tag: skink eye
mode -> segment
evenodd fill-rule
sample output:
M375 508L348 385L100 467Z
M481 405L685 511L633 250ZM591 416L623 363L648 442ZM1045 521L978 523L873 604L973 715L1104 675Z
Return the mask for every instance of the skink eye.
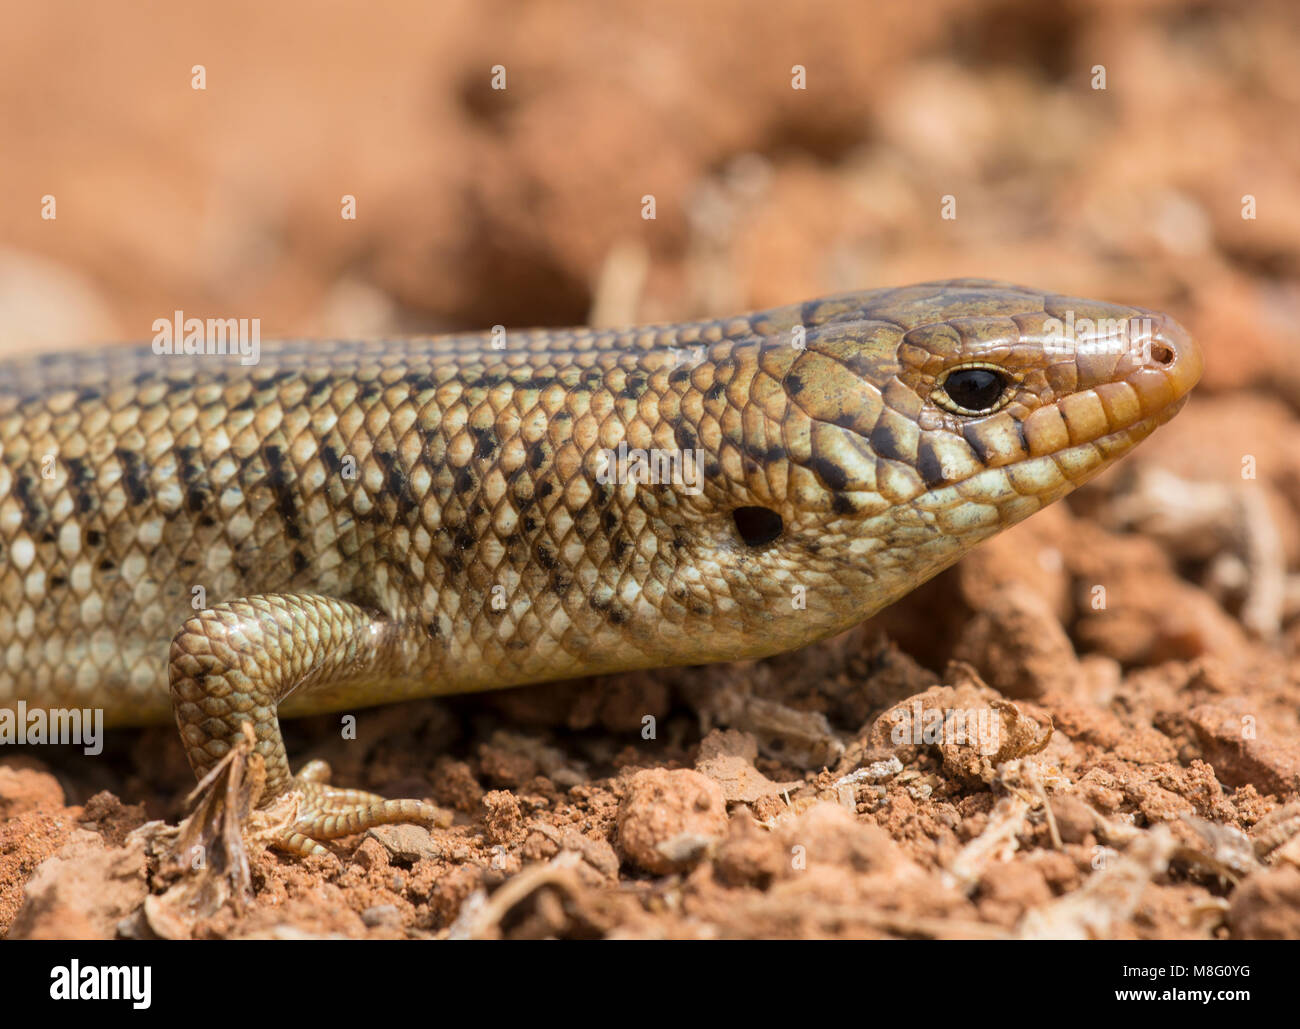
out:
M940 406L953 413L968 415L978 415L991 413L1001 407L1007 398L1009 379L1001 372L985 367L966 367L954 369L942 378L931 397Z

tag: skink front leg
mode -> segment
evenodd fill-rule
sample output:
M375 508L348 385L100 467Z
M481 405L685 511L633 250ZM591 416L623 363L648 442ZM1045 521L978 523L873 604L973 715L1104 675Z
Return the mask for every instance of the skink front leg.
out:
M303 794L298 819L272 840L278 848L301 854L325 852L318 842L356 833L377 825L404 822L435 824L441 817L437 807L419 800L390 800L362 791L329 787L327 765L312 761L297 778L291 774L278 722L277 705L289 694L307 689L334 688L381 675L394 643L395 629L382 615L351 603L315 594L264 594L215 605L187 620L172 641L169 666L170 689L177 722L190 763L200 780L222 759L241 736L243 723L250 723L256 736L255 751L265 759L267 779L257 806L263 807L293 789Z

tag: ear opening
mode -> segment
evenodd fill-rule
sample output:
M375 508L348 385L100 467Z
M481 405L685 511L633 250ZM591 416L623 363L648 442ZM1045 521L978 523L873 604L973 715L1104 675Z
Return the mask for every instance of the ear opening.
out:
M747 546L756 547L768 544L780 537L784 528L783 520L779 514L771 509L759 506L744 506L733 510L732 515L739 536Z

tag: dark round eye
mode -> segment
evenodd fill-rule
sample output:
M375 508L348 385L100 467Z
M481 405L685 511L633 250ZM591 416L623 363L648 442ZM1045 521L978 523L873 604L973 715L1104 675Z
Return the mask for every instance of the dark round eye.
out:
M951 403L961 409L961 413L986 413L997 407L1008 382L1002 374L987 368L972 367L957 369L948 374L943 381L941 389Z

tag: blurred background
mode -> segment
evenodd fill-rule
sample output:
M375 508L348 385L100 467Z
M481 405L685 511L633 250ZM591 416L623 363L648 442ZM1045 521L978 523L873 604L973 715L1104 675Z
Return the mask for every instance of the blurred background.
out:
M159 316L260 318L263 336L328 336L668 320L725 315L831 292L974 275L1167 310L1189 327L1205 348L1208 370L1189 409L1117 471L1127 506L1090 507L1085 492L1070 507L1114 529L1140 528L1169 546L1178 567L1257 638L1299 640L1300 542L1300 6L1291 1L1003 0L836 0L756 8L743 0L595 0L312 3L135 4L127 9L53 0L8 9L0 52L0 353L146 339ZM1240 653L1238 633L1188 631L1158 592L1147 589L1150 611L1120 616L1165 641L1136 651L1149 657ZM1077 543L1080 530L1057 528L1062 547Z
M1131 825L1175 824L1185 811L1244 830L1300 790L1300 4L1290 0L992 0L844 0L780 4L735 0L427 0L106 4L8 1L0 25L0 354L148 339L159 316L260 318L263 338L670 320L725 315L833 292L968 275L1167 310L1199 338L1207 371L1188 408L1129 459L1077 495L996 538L877 620L901 648L935 671L952 655L968 660L1001 695L1031 702L1060 729L1053 754L1088 805ZM935 680L894 674L867 627L862 638L754 668L682 673L695 710L724 712L678 722L662 754L689 765L699 724L740 726L759 696L860 732L837 775L852 769L878 711ZM665 675L581 688L566 717L544 705L569 702L560 687L502 695L512 732L534 704L539 724L609 728L609 740L586 746L601 771L649 758L625 744L645 710L670 711ZM1077 863L1043 876L1028 853L951 910L1004 925L1091 875L1089 813L1076 804ZM477 819L483 788L537 786L519 747L475 728L432 779L438 799ZM950 829L991 796L931 777L959 807L896 790L876 819L928 869L966 840ZM1300 937L1300 875L1275 880L1260 872L1233 894L1232 934ZM1228 902L1176 881L1115 935L1173 936L1228 931L1185 915ZM725 897L712 908L726 935L775 934L814 918L798 885L768 922ZM148 737L172 758L140 763L161 809L187 774L172 729ZM448 925L491 859L449 875L428 924ZM440 753L455 723L434 706L382 717L435 726L401 754ZM823 767L818 751L803 765L786 751L761 766L775 783ZM613 799L591 791L590 835L612 836ZM841 932L841 880L825 879L826 934ZM931 915L945 886L935 874L914 886L915 910ZM861 904L902 894L865 876ZM773 818L784 809L766 794L754 811ZM1259 738L1242 739L1242 718L1259 721ZM1104 610L1091 601L1097 583L1111 591Z
M1252 3L1144 0L824 2L762 7L738 0L599 0L312 3L133 4L127 8L55 0L7 7L0 59L0 351L149 337L151 320L179 308L194 316L261 317L264 337L690 318L783 303L833 291L971 274L1168 309L1195 331L1210 352L1206 392L1257 383L1300 404L1300 374L1292 357L1300 315L1300 8L1288 0ZM343 196L356 197L356 220L340 217ZM1244 195L1256 197L1256 219L1242 220ZM956 219L941 218L943 196L956 198ZM643 196L655 197L656 219L642 219ZM55 197L57 219L42 218L44 196ZM505 90L491 88L496 65L505 67ZM196 64L204 67L206 89L191 88ZM807 87L791 88L799 64Z
M1146 484L1153 501L1107 523L1175 536L1180 565L1265 639L1300 617L1300 544L1300 5L1291 1L1040 0L836 0L762 7L740 0L547 0L391 0L362 3L136 3L125 9L56 0L8 7L0 52L0 354L149 338L159 316L260 318L263 337L355 335L589 323L601 325L720 316L838 291L974 275L1166 310L1190 328L1206 350L1207 372L1190 408L1114 474L1128 476L1149 465L1229 491L1178 500L1167 483ZM1171 526L1170 504L1201 512ZM1199 574L1226 548L1236 563ZM1242 494L1244 458L1257 470Z

